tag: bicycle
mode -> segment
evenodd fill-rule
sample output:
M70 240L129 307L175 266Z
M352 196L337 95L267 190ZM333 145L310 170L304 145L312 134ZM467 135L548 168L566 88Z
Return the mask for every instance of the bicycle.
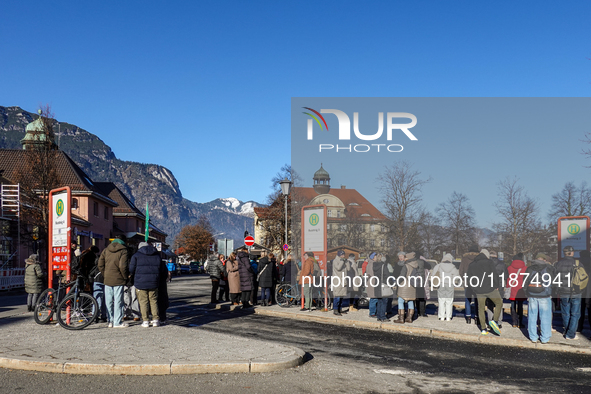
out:
M297 284L293 285L289 283L284 283L276 287L276 300L277 304L281 307L290 307L293 305L297 305L301 303L301 296L300 287L302 286ZM313 289L313 293L315 290L317 293L315 298L313 296L312 305L318 309L324 309L324 295L322 289Z
M50 322L55 314L59 325L67 329L74 330L83 329L92 323L97 317L99 313L98 303L92 295L79 291L83 286L83 277L78 277L77 279L66 284L59 283L57 291L52 288L47 289L41 294L35 307L34 318L38 324L46 324ZM66 288L70 288L63 298L61 296Z

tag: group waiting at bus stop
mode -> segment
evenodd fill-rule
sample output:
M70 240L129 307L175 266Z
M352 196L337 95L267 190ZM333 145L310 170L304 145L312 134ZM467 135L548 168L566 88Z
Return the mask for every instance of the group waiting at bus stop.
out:
M397 316L393 323L399 324L412 323L416 318L426 317L426 302L436 290L439 321L450 321L453 317L453 305L456 291L464 291L464 317L467 324L475 323L484 336L491 331L500 336L503 323L503 299L509 300L511 305L511 326L517 328L525 327L523 305L527 301L527 333L532 342L547 343L552 335L553 312L559 309L562 317L562 332L566 340L578 339L577 333L582 331L586 311L591 312L590 294L587 274L590 269L589 251L580 251L580 257L575 259L573 246L564 247L564 257L554 263L545 253L538 253L535 258L526 264L523 253L516 254L508 265L499 260L495 252L473 246L464 254L458 268L450 254L445 254L440 262L432 268L425 259L413 252L398 252L398 262L389 261L387 255L372 251L363 263L361 272L356 270L355 255L345 256L344 250L339 250L336 257L328 264L326 275L319 272L314 254L310 251L304 255L302 266L298 271L298 283L303 289L304 304L301 311L308 312L312 310L313 289L325 287L331 296L334 315L341 315L347 303L355 310L362 293L369 297L369 316L381 322L391 322L390 316ZM393 309L393 304L399 306L396 313Z
M591 316L591 293L587 273L591 271L590 251L582 250L576 259L573 246L563 248L563 257L554 263L544 252L526 263L523 253L516 253L508 264L500 260L495 252L472 246L459 263L448 253L434 266L416 252L398 252L396 261L379 252L370 252L360 266L355 254L339 250L334 259L321 265L312 251L305 253L301 262L293 260L291 255L278 262L272 253L254 256L245 248L233 252L227 257L211 253L205 266L212 282L211 303L228 301L247 309L255 305L269 306L276 303L276 289L279 284L288 283L301 290L301 312L312 312L314 299L328 299L319 309L331 308L336 316L368 306L370 317L384 323L407 324L427 316L426 305L436 291L438 314L439 321L451 321L454 317L454 300L458 299L456 294L463 291L464 311L463 316L467 324L475 323L483 336L491 331L500 336L503 323L503 298L511 304L511 326L524 329L524 305L527 301L527 333L532 342L547 343L551 338L554 311L560 310L563 337L568 340L575 340L583 328L585 316ZM129 327L124 318L142 321L141 327L158 327L166 318L168 269L159 252L147 242L140 243L136 253L130 254L124 236L120 236L100 253L95 246L80 252L73 243L72 272L85 280L85 291L92 293L97 302L99 311L95 318L108 322L108 327L121 328ZM34 309L45 278L37 258L34 254L26 260L25 287L29 294L28 309ZM63 282L66 278L58 271L56 280Z

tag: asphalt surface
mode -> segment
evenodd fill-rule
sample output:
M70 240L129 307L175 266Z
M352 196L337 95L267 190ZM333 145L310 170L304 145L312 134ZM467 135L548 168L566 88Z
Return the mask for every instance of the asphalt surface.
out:
M169 289L171 297L171 324L239 336L245 340L260 339L299 347L307 352L307 362L301 367L275 373L156 376L83 376L6 370L0 369L0 393L37 393L42 389L58 392L97 392L114 391L124 393L178 392L247 393L291 392L296 393L336 392L357 393L529 393L537 392L591 393L591 356L469 343L413 336L381 331L362 329L256 315L240 311L226 311L210 310L205 313L195 314L197 304L201 306L208 301L209 279L196 275L174 279ZM0 317L19 310L13 298L12 306L6 307L3 301L5 295L0 295ZM183 338L177 338L179 347L183 347Z

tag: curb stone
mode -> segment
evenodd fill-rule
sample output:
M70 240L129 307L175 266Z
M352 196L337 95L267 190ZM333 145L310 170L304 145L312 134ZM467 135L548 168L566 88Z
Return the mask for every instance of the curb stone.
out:
M536 343L535 344L528 340L522 340L492 336L487 336L448 332L434 329L419 327L413 327L409 324L399 325L395 325L392 323L385 323L361 321L346 319L333 318L328 316L299 314L277 311L268 311L264 309L255 308L255 314L269 316L303 320L318 322L325 324L343 325L360 328L373 329L398 332L403 334L423 336L448 340L471 342L476 342L489 345L517 347L541 350L591 355L591 348L584 348L576 347L571 345L550 343L546 344Z
M277 371L296 367L303 364L305 352L298 348L286 347L290 350L283 352L279 355L273 355L266 357L261 357L242 362L222 362L200 363L173 362L165 364L118 363L97 364L93 363L75 363L64 361L47 361L0 357L0 367L10 369L57 373L101 375L164 375L187 374L230 373L257 373Z

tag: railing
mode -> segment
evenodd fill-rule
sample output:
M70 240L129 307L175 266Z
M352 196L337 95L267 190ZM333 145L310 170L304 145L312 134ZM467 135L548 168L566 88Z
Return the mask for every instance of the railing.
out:
M0 270L0 290L8 290L16 288L24 288L24 280L25 268L18 268L15 269Z

